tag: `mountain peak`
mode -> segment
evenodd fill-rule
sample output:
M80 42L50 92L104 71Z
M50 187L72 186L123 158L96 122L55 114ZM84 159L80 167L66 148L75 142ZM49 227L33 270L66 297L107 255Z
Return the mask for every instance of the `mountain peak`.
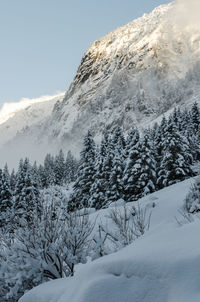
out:
M72 84L70 91L76 89L87 81L101 82L115 71L121 69L127 69L127 71L133 73L150 68L154 68L162 73L169 70L172 76L182 77L193 65L200 56L200 30L191 24L181 27L180 18L174 18L180 9L179 4L174 2L167 5L162 5L154 9L150 14L146 14L142 17L135 20L122 27L118 28L92 44L83 57L75 78Z

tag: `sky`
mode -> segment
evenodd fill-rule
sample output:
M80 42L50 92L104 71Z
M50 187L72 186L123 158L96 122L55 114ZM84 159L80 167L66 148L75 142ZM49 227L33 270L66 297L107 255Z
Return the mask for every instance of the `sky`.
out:
M160 4L169 3L169 0L78 0L0 0L0 106L6 102L15 102L25 97L30 98L34 98L43 95L48 95L55 94L62 91L66 91L74 77L82 56L89 46L96 40L118 27L123 25L144 14L149 12Z

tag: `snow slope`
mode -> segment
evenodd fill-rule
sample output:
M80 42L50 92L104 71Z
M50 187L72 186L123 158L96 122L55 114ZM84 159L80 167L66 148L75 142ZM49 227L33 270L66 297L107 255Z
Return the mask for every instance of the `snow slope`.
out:
M152 210L152 217L150 230L142 237L129 246L116 253L108 255L87 264L78 266L74 277L48 282L26 293L19 301L24 302L121 302L200 302L200 244L199 240L200 220L196 217L192 223L186 223L181 226L176 222L175 215L180 222L183 218L177 211L182 208L185 196L193 180L190 179L152 194L140 200L140 204L147 207ZM101 210L97 219L104 219L108 210ZM152 201L157 205L152 209ZM91 218L94 219L96 214L91 214Z

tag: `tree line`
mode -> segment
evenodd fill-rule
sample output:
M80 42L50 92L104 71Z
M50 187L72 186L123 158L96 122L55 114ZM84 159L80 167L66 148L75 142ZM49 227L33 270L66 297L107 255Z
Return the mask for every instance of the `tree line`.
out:
M111 203L123 198L127 202L136 200L148 194L165 187L183 180L194 175L192 165L200 159L200 111L197 103L194 103L191 109L182 111L176 108L167 119L164 115L160 123L155 123L152 128L145 129L142 133L135 127L130 131L126 137L121 127L117 126L111 131L104 131L102 139L99 145L96 145L91 133L89 131L84 139L83 148L80 154L80 162L75 158L69 150L66 159L62 150L55 157L48 153L45 158L44 163L38 166L36 161L32 166L28 159L20 160L19 166L17 172L9 173L7 163L0 173L0 225L5 224L9 217L25 217L29 219L33 208L39 211L40 197L40 190L56 185L65 186L73 181L73 192L70 197L68 204L68 212L85 207L92 207L99 209L106 207ZM8 215L8 210L12 213Z
M65 159L62 149L60 150L59 154L54 157L50 154L46 155L43 165L41 163L38 167L36 161L32 166L28 158L21 159L19 163L17 173L13 170L11 174L9 172L7 163L3 170L0 168L0 227L8 223L13 225L22 218L27 220L31 220L31 217L36 210L40 212L41 197L40 191L51 186L60 185L66 186L75 180L78 162L69 151Z
M175 108L167 119L164 115L160 124L155 123L153 127L145 129L141 134L137 128L133 128L125 138L122 128L118 126L111 132L105 131L99 146L96 146L90 131L85 138L76 180L73 187L74 191L68 204L68 210L71 211L85 207L93 207L97 209L107 207L110 203L122 198L127 202L133 201L155 191L178 182L195 175L191 165L200 160L200 111L196 102L191 109L182 111Z

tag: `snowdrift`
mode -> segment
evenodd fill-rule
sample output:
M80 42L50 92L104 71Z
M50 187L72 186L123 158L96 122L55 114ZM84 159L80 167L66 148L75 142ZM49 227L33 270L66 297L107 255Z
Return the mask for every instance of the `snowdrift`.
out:
M181 302L200 302L200 243L199 239L200 221L196 216L193 223L184 223L181 227L176 221L175 216L180 222L183 218L178 211L182 208L184 199L193 180L191 179L149 195L140 201L141 205L146 205L150 208L153 201L155 205L152 212L152 217L150 230L142 237L129 246L114 254L109 255L92 262L77 267L75 277L63 279L48 282L35 288L23 296L19 301L24 302L116 302ZM105 217L107 210L102 210L99 215L99 219ZM91 218L94 219L96 214L91 214Z

